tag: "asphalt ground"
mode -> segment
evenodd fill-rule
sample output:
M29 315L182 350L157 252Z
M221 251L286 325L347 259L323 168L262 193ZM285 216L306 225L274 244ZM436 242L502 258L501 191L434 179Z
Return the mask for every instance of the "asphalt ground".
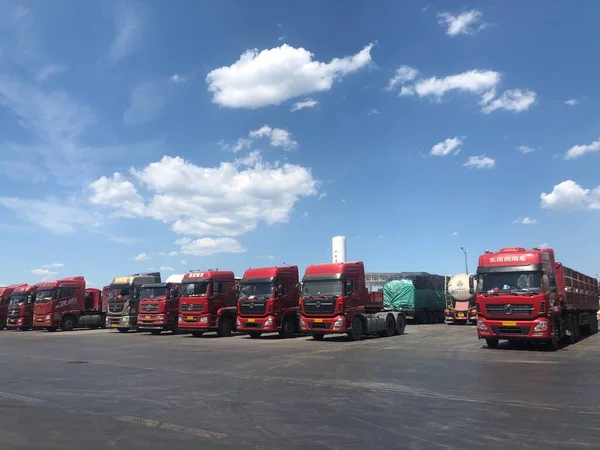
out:
M439 325L408 325L406 335L349 342L340 337L328 337L319 343L306 336L282 341L275 335L255 340L241 335L221 339L210 333L198 339L185 335L134 333L122 334L107 330L0 332L0 448L4 450L39 449L188 449L396 449L571 449L600 448L600 334L554 352L532 345L502 345L494 351L477 339L474 327Z

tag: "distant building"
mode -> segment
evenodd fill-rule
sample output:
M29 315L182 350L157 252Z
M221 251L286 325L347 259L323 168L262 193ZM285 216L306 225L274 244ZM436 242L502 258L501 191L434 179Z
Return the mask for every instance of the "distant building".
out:
M370 292L376 291L383 288L384 282L392 276L397 273L365 273L365 281L367 289Z

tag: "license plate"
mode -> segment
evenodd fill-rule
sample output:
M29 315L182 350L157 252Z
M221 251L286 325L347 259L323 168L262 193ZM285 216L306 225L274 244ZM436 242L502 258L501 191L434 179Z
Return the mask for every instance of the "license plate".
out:
M150 320L151 318L151 316L147 315L145 316L144 317L145 320Z
M458 312L457 317L462 318L464 318L464 313L459 313Z
M248 323L255 323L255 319L253 318L249 318L248 321Z
M194 316L187 316L186 319L188 321L192 321L194 320Z
M118 326L118 324L111 324L112 329L113 328L117 328Z
M517 321L502 321L502 326L513 326L513 327L517 325L516 322Z
M314 322L317 323L322 323L323 321L323 319L315 319Z
M14 319L12 319L8 322L12 323L16 323L16 320Z

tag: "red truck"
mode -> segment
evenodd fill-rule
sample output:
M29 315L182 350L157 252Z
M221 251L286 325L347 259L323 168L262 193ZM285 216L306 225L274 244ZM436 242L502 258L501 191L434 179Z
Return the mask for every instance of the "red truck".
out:
M298 317L299 305L299 275L297 266L285 266L283 267L271 267L250 269L246 270L240 283L237 316L237 330L247 332L251 338L257 338L266 332L279 332L280 337L291 337L300 331Z
M167 278L166 283L154 283L142 285L140 295L138 322L138 329L141 331L150 331L152 334L157 335L166 330L170 330L173 334L177 334L179 330L178 324L179 312L180 287L183 275L172 275Z
M77 327L99 328L105 324L106 311L102 309L101 291L93 288L87 289L84 276L77 276L57 280L40 282L35 285L36 291L35 295L33 325L36 328L44 328L49 331L55 331L59 328L65 331L70 331Z
M6 322L6 329L12 329L27 330L31 328L33 324L33 306L36 289L36 286L22 285L15 288L11 294L10 297Z
M477 305L478 318L477 325L478 339L485 339L488 347L497 348L499 340L544 342L549 344L552 349L557 350L563 340L573 343L577 342L583 334L594 334L598 332L598 283L596 279L575 271L555 261L553 249L535 249L516 248L502 248L499 252L488 252L480 256L477 272L478 280Z
M218 271L209 270L205 271L191 271L183 276L181 287L181 296L179 306L179 331L189 331L194 337L201 337L205 331L216 331L219 336L229 336L235 328L236 323L237 297L235 290L235 279L233 271Z
M17 287L21 287L28 286L25 284L15 284L4 287L0 287L0 330L2 330L6 325L11 294Z
M375 333L381 336L391 336L395 334L403 334L406 326L406 317L403 311L384 311L383 302L383 297L379 295L369 295L365 285L365 277L363 261L312 265L307 267L302 281L302 292L300 300L300 327L305 332L310 333L315 340L321 340L327 334L347 334L350 340L359 340L363 335Z

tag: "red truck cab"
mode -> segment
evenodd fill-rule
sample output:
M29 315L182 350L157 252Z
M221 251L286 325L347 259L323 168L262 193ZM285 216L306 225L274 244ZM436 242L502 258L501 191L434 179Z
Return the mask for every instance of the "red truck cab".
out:
M307 267L302 282L302 292L300 300L300 325L302 330L312 335L315 340L321 340L325 334L347 334L350 340L359 340L364 334L377 333L382 336L390 336L396 334L403 334L406 322L406 318L403 312L383 311L383 300L381 296L368 294L366 287L363 262L354 262L334 263L311 265Z
M10 300L10 297L13 291L18 287L23 287L28 285L25 284L15 284L4 287L0 287L0 330L2 330L6 325Z
M179 306L179 331L188 331L197 338L207 331L216 331L219 336L229 336L235 328L236 321L237 297L235 290L235 279L233 271L191 271L183 276L181 287L181 296Z
M598 309L598 289L597 280L556 263L553 249L537 249L527 250L523 248L502 248L499 252L488 252L480 256L477 272L478 281L477 300L477 310L478 314L477 329L479 339L485 339L489 348L496 348L500 340L546 342L555 350L559 348L561 342L565 337L572 342L576 341L581 333L582 327L591 335L599 330L596 313Z
M299 275L297 266L286 266L282 267L271 267L250 269L246 270L239 286L239 296L237 314L237 330L246 332L253 338L259 338L263 332L279 332L281 337L291 337L300 331L298 317L299 305Z
M11 294L10 297L6 322L7 329L29 330L33 325L33 307L36 289L35 286L24 285L15 288Z
M166 283L155 283L142 285L140 295L138 322L138 329L141 331L149 331L153 334L157 335L166 330L170 330L173 334L177 334L179 330L178 323L179 313L180 285L184 275L172 275L167 278Z

